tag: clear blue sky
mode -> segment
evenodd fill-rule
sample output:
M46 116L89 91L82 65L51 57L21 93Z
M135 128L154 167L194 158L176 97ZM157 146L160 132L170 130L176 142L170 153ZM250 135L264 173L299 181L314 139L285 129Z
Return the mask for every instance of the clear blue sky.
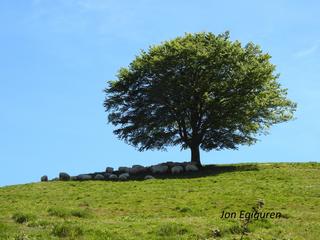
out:
M106 166L117 167L123 165L141 164L148 165L164 161L189 161L189 151L180 152L178 148L169 148L167 152L151 151L141 153L117 139L112 133L113 125L107 125L107 117L102 105L104 98L103 90L107 80L114 79L117 71L121 66L126 66L141 49L188 32L210 31L217 34L229 29L233 40L237 39L244 43L251 41L258 44L273 56L272 61L281 75L280 80L283 86L289 89L289 97L298 103L297 120L273 127L269 135L264 137L256 145L249 147L240 147L239 151L202 152L202 162L208 163L264 162L285 161L319 161L320 111L320 81L319 77L320 61L320 1L210 1L161 0L157 1L81 0L31 0L27 1L9 0L2 0L0 4L0 186L38 181L41 175L47 174L51 178L57 176L60 171L76 174L104 170Z

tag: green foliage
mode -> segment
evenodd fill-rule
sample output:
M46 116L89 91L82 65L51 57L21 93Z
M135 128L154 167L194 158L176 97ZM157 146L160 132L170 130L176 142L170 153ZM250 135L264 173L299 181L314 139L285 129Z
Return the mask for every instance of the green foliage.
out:
M14 240L30 240L30 239L26 234L22 233L18 234L14 236Z
M86 218L90 216L90 213L88 209L71 209L71 210L60 208L58 208L54 207L56 208L50 208L48 209L48 213L50 216L54 216L62 218L64 218L72 216L80 218Z
M90 216L90 212L89 211L85 209L86 210L78 209L74 209L76 210L71 210L71 212L70 212L72 216L80 218L88 218Z
M179 235L183 235L187 233L188 233L188 229L180 224L172 223L166 223L158 227L157 232L156 230L156 235L158 236L165 237L169 237Z
M286 98L287 92L277 81L279 75L275 71L275 66L270 61L271 55L263 53L259 46L252 43L242 46L239 41L230 41L228 32L216 36L211 33L204 33L188 34L149 48L148 51L144 51L132 61L128 68L120 68L117 80L109 82L109 86L105 89L106 97L104 104L106 111L110 112L107 120L118 127L114 132L119 138L136 147L141 151L151 149L165 149L166 146L181 145L182 149L189 148L196 151L199 147L204 150L237 149L237 145L255 143L257 135L267 132L271 125L291 120L297 105Z
M221 213L223 209L230 211L250 210L257 199L265 199L264 211L280 211L284 217L280 219L271 219L254 221L248 225L248 232L243 239L262 239L266 240L279 239L302 239L315 240L319 238L320 230L320 181L320 163L299 163L287 164L254 164L255 168L248 164L228 165L219 166L227 171L214 172L204 177L147 181L110 182L93 181L81 182L52 182L25 184L0 188L0 240L12 240L17 237L33 240L81 239L86 240L120 240L124 239L133 240L147 239L154 240L164 239L179 240L188 240L221 239L225 240L240 239L242 230L239 219L220 219ZM35 216L23 224L19 224L11 217L16 213ZM77 212L88 211L90 217L80 217L72 215L73 211ZM221 237L213 238L213 229L219 229ZM204 166L204 170L212 168Z
M64 237L75 238L83 235L83 231L81 228L81 227L70 224L71 223L63 222L65 223L55 225L52 230L52 235L59 237Z
M15 213L12 217L13 220L17 223L21 224L29 222L31 220L35 219L35 216L31 214L27 213L23 213L19 212L20 213Z
M240 239L242 240L244 236L248 234L249 232L249 224L250 224L257 221L257 220L249 218L244 218L246 219L242 219L241 228L240 226L241 232L241 237ZM253 212L257 213L261 212L262 208L263 208L265 203L264 202L261 198L260 200L258 200L256 204L252 207Z
M241 225L237 224L233 225L232 228L231 226L229 230L231 234L233 234L242 235L243 231L243 229Z
M58 208L50 208L48 209L48 213L50 216L54 216L64 218L70 215L68 211L66 209Z
M192 211L189 207L185 207L179 208L181 207L176 207L175 209L180 212L183 213L191 212Z

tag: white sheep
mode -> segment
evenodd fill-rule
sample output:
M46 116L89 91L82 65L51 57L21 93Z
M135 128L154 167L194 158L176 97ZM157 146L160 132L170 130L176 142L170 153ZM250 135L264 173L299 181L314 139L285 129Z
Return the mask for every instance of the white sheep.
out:
M151 169L152 173L166 173L168 170L168 166L166 165L154 165L156 166L152 166Z
M188 172L198 171L199 170L197 166L193 164L188 164L187 166L186 164L185 170Z
M127 180L129 178L129 174L128 173L124 173L119 175L119 180Z
M171 173L174 174L178 174L182 173L184 169L183 168L182 166L175 166L171 168Z

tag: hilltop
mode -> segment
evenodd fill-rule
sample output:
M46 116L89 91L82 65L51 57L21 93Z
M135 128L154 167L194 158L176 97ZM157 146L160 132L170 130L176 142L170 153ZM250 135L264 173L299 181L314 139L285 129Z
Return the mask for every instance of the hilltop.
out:
M238 213L242 210L250 212L252 208L259 201L264 203L262 212L280 212L282 218L254 220L247 225L246 233L243 239L306 239L311 240L319 238L320 232L320 163L273 163L271 164L247 164L206 166L203 175L187 176L140 181L126 181L122 182L102 181L52 181L4 187L0 188L0 239L14 239L18 240L37 239L95 239L99 240L152 239L240 239L243 228L243 222L238 218L220 218L223 212L234 212Z

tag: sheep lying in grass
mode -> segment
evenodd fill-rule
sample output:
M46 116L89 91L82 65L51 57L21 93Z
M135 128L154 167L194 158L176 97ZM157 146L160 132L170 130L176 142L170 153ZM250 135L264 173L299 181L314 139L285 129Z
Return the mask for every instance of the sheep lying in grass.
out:
M171 168L171 173L174 174L179 174L183 172L184 170L182 166L175 166Z

